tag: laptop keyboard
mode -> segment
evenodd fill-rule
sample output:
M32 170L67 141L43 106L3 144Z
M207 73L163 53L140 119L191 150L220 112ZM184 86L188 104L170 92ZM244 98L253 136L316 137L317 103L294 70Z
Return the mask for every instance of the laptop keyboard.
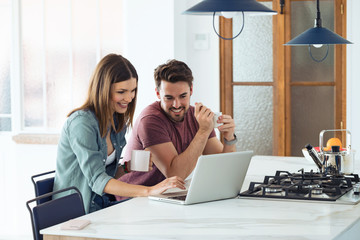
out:
M186 195L181 195L183 196L178 196L168 197L171 199L180 200L185 201L186 197Z

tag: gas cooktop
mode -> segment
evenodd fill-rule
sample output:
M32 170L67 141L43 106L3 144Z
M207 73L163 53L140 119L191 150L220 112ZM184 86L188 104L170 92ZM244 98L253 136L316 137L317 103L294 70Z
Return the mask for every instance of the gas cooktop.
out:
M359 176L357 174L343 175L332 175L316 172L306 172L302 169L297 173L291 173L287 171L276 171L275 176L265 176L263 182L251 182L249 186L248 190L240 193L240 197L266 198L270 199L293 200L325 202L344 204L356 204L360 202L359 190L360 186Z

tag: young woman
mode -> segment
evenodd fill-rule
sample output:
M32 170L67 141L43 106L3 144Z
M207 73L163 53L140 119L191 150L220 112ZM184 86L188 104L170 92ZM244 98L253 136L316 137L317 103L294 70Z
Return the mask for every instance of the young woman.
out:
M71 111L66 122L63 127L58 146L54 191L68 187L75 186L81 191L86 212L92 212L114 204L113 195L132 197L161 193L167 189L176 187L184 189L184 181L178 177L168 178L156 185L149 187L129 184L116 180L124 170L118 165L122 151L126 143L125 134L128 126L132 124L136 102L138 77L134 66L124 57L114 54L109 54L102 59L97 66L92 76L86 101L82 106ZM58 194L55 198L62 195Z

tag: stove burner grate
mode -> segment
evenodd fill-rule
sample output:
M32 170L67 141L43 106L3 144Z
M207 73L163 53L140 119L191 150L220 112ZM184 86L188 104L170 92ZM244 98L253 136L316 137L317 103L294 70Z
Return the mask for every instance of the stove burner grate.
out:
M354 185L359 186L359 178L357 174L347 175L331 175L315 172L306 172L300 170L301 173L291 173L287 171L276 171L275 176L265 176L263 182L251 182L247 191L240 193L240 196L255 197L288 199L307 200L335 201L342 196L351 190L352 190Z

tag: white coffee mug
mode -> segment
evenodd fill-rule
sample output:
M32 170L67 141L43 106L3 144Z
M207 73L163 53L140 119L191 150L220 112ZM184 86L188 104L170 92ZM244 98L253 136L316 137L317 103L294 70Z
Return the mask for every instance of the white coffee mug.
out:
M222 115L222 112L214 112L214 117L213 118L214 122L214 126L215 128L219 126L223 125L223 123L219 123L217 122L218 118Z
M131 161L130 162L130 170L133 171L140 171L145 172L149 171L150 152L151 151L139 150L133 150L132 153Z

